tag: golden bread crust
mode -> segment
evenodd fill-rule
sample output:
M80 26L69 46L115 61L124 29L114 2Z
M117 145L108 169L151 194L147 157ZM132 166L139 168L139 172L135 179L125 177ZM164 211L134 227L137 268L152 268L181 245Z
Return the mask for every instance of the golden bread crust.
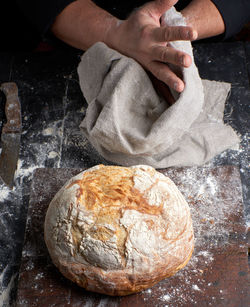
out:
M61 188L50 203L45 220L45 241L53 262L66 277L88 290L111 295L127 295L150 287L161 280L174 274L180 269L185 266L191 257L194 245L192 222L188 205L180 192L170 179L148 166L134 166L129 168L116 166L106 166L100 165L81 173L70 180Z

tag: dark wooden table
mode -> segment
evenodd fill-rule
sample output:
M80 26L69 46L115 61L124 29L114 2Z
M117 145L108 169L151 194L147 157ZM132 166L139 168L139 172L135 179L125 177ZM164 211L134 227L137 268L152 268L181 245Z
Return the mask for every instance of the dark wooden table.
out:
M16 307L64 306L79 307L77 306L94 307L102 306L123 307L127 306L140 307L149 307L153 305L159 307L172 306L176 307L189 306L197 306L202 307L211 306L226 307L247 306L248 302L248 274L247 249L243 213L241 181L238 166L206 166L202 167L171 168L159 170L174 181L189 203L192 217L195 237L195 247L191 258L187 266L171 277L163 280L149 289L133 295L112 297L86 291L63 277L53 264L47 250L44 240L44 225L45 215L49 204L54 195L67 180L82 170L78 169L68 169L40 168L35 170L32 182L26 229L17 292Z
M30 186L33 173L36 168L83 168L92 166L99 163L106 163L79 132L79 125L83 118L86 110L86 104L80 91L76 70L80 57L80 51L69 49L62 49L49 52L23 53L0 53L0 82L12 81L17 82L22 108L23 132L21 150L15 186L12 192L0 184L0 301L8 298L10 293L11 301L15 300L17 284L30 192ZM249 177L247 150L247 137L249 133L249 112L250 90L249 84L250 68L250 42L225 42L221 43L195 43L194 48L194 56L202 78L230 82L233 86L225 110L225 122L229 123L241 136L242 140L240 149L236 151L229 150L216 157L210 162L208 166L232 165L237 166L240 171L246 220L250 223L250 210L247 184ZM3 116L3 109L0 108L0 120Z

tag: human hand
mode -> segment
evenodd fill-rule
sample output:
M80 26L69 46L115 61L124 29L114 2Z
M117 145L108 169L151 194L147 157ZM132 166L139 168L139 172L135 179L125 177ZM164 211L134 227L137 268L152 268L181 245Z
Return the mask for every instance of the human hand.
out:
M109 30L107 38L110 46L125 55L133 58L139 62L144 68L150 72L159 80L163 82L171 88L178 92L182 92L184 88L184 81L172 71L167 64L173 64L182 67L189 67L193 61L189 55L170 46L169 42L177 40L194 40L197 36L197 32L190 27L186 26L161 26L160 21L161 16L175 4L178 0L156 0L151 2L150 2L132 13L126 20L119 22Z

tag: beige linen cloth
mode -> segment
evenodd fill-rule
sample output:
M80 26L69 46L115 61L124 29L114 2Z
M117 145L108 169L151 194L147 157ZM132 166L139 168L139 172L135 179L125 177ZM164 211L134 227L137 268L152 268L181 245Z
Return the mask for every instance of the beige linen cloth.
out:
M101 155L109 161L122 165L148 164L156 168L163 168L173 166L183 166L202 165L221 152L239 143L239 138L230 126L224 124L223 119L224 106L231 84L206 80L202 80L194 63L188 68L183 68L182 73L185 84L185 89L180 95L173 93L177 100L171 107L161 98L156 93L148 76L142 67L135 61L109 48L104 43L97 43L83 54L78 69L81 90L88 104L86 115L80 126L84 134ZM162 21L168 25L186 25L182 15L173 8L166 13ZM174 48L185 51L193 57L191 42L178 41L171 43Z

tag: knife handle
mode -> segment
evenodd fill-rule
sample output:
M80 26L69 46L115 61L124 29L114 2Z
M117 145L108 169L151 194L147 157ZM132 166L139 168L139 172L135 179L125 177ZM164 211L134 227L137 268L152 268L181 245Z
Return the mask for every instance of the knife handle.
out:
M3 133L16 133L21 132L21 109L20 102L18 96L18 89L16 83L12 82L1 83L0 89L4 94L6 98L5 109L5 113L7 121L3 127L2 130Z

